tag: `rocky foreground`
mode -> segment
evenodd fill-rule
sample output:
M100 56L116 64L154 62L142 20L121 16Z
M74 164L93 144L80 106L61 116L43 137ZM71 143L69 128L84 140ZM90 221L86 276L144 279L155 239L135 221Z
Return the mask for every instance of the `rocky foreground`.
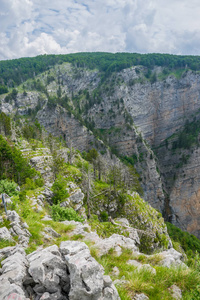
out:
M11 297L18 295L20 300L29 299L39 299L43 300L66 299L120 299L117 291L109 276L104 276L104 270L90 254L89 250L85 243L74 241L67 241L61 243L59 248L55 245L49 247L45 249L40 249L26 256L22 247L10 247L2 250L0 256L8 257L2 261L2 274L0 278L1 287L0 291L0 299L14 299Z
M120 298L115 285L126 284L123 278L117 280L113 283L109 275L104 275L104 269L91 255L88 247L84 242L76 241L65 241L61 242L60 246L54 245L43 249L42 247L27 256L25 252L26 244L22 238L24 234L28 235L28 229L24 230L18 231L20 243L16 246L12 247L7 247L0 250L1 269L0 270L0 300L6 300L10 299L31 300L69 300L116 300ZM105 239L100 238L96 232L92 232L89 225L73 221L64 221L67 225L72 224L74 228L69 235L81 235L86 240L92 242L99 256L105 255L112 249L113 255L120 256L124 248L129 249L135 255L140 255L139 248L140 240L136 229L129 227L129 222L125 219L121 219L121 223L126 224L126 228L130 233L128 238L123 235L115 234ZM160 253L160 260L159 264L169 268L172 266L181 266L186 268L185 264L182 262L183 258L182 254L173 249L170 243L169 249ZM139 270L144 269L149 271L153 275L156 271L151 265L139 263L135 260L131 260L127 263L133 265ZM19 227L18 223L19 217L16 212L10 211L8 213L9 217L15 220L10 230L12 232L14 227ZM135 299L149 299L146 295L135 295ZM119 272L115 266L111 272ZM49 228L48 234L55 234ZM0 235L5 233L2 227ZM148 255L149 258L154 256Z

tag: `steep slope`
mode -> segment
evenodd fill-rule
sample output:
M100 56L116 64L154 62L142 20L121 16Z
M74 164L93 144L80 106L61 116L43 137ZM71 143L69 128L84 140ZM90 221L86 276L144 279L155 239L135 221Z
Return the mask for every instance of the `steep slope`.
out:
M182 154L174 154L162 145L168 138L182 129L186 121L191 122L194 116L199 120L200 76L198 71L191 71L199 68L198 57L193 58L189 57L147 56L129 56L125 54L123 64L120 60L123 55L116 56L116 61L112 61L110 56L106 53L103 62L101 54L89 55L89 54L73 56L73 64L65 63L58 65L54 63L54 67L32 79L25 82L18 89L18 93L12 89L8 95L1 95L1 110L8 114L17 114L29 116L33 119L37 118L50 134L63 136L69 147L73 146L81 151L87 150L95 146L100 151L106 151L104 146L98 138L102 139L107 146L124 161L134 164L139 174L144 193L144 199L154 207L160 210L165 217L183 229L199 236L198 206L199 201L198 158L198 144L195 149L189 149L185 155L191 158L186 159L183 166L175 168L181 161ZM95 55L101 60L95 62ZM184 178L181 177L184 170Z
M8 211L6 216L3 207L0 205L0 258L1 262L0 277L0 298L17 297L23 299L67 299L88 299L119 300L119 295L122 300L136 299L145 295L147 299L169 299L173 296L174 288L186 297L191 293L197 293L197 285L200 281L199 272L186 266L184 262L184 255L173 248L162 216L142 199L136 192L126 190L124 186L113 182L114 169L109 165L110 161L104 159L105 165L101 181L94 173L94 163L90 164L81 156L79 152L74 150L70 160L70 150L61 142L44 134L40 140L24 140L15 124L16 134L14 147L12 140L1 137L0 152L5 159L1 160L0 187L10 195L14 193L13 198L6 197ZM15 180L19 183L23 179L20 185L20 191L16 183L1 179L5 177ZM93 178L92 191L88 185L88 175ZM86 218L85 210L89 210L89 205L91 210L90 220ZM14 167L15 173L21 172L17 179L10 169ZM90 192L90 203L86 202L88 188ZM29 161L36 168L37 172L30 168ZM90 150L85 157L89 159L92 152ZM43 177L43 181L38 181L40 173ZM160 254L151 254L156 250Z

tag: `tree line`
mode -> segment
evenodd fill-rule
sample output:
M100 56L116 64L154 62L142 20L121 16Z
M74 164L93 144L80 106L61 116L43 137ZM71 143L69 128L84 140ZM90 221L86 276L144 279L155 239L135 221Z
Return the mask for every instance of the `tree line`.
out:
M7 92L7 88L12 88L22 83L28 79L32 78L41 73L46 71L57 64L61 64L64 62L68 62L77 67L86 67L90 69L94 69L97 68L107 76L113 72L118 72L126 68L133 66L141 65L150 69L156 66L166 67L170 69L187 68L191 69L195 71L200 70L200 56L179 55L163 54L149 54L127 53L118 53L94 52L89 53L80 53L61 55L41 55L36 57L15 59L13 60L0 61L0 93L4 93Z

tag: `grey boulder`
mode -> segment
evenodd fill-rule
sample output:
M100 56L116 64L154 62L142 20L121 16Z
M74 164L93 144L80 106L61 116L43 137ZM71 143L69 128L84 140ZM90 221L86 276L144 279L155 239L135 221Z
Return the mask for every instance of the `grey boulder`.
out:
M120 299L118 293L109 276L103 276L104 271L103 267L90 255L90 251L86 244L82 242L72 241L61 242L60 249L61 253L63 254L70 273L70 285L69 300L107 300L116 300Z

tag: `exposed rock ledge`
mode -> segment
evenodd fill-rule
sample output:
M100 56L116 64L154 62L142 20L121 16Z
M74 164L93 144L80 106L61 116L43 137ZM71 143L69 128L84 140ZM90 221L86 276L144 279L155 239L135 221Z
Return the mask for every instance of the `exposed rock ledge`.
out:
M105 276L103 267L90 255L89 249L85 243L74 241L66 241L61 243L60 248L55 245L49 247L45 249L40 249L27 256L22 248L18 247L10 247L0 250L0 257L6 257L2 262L2 268L0 271L0 300L15 299L26 300L30 299L41 300L88 300L92 299L99 300L118 300L120 299L117 291L109 276Z

